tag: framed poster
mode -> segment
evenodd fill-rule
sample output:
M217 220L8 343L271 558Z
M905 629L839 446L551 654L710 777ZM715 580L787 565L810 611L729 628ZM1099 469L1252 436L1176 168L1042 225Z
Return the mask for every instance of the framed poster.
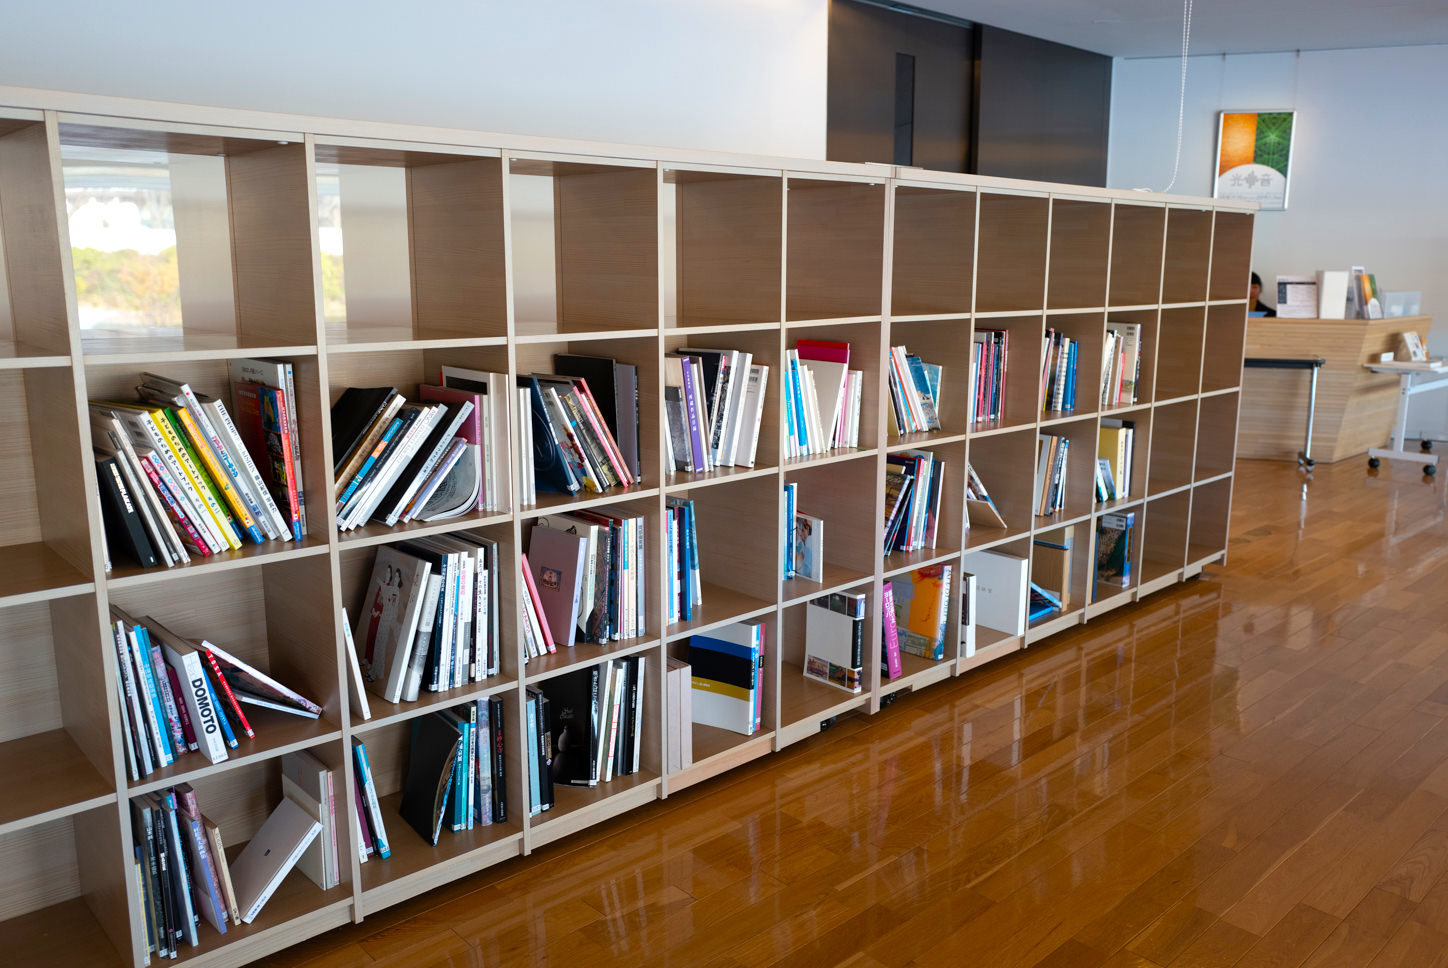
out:
M1295 111L1261 112L1225 112L1220 113L1216 168L1213 197L1258 202L1264 210L1283 210L1287 208L1292 143L1295 126Z

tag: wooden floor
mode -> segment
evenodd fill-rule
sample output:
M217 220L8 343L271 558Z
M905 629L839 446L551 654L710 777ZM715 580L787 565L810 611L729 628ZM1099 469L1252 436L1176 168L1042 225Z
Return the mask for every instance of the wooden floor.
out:
M990 968L1448 966L1448 540L1443 485L1405 466L1368 478L1359 460L1320 467L1306 491L1291 464L1240 462L1228 566L1053 640L1005 663L907 697L875 717L843 720L826 734L603 827L306 943L267 964L316 968L532 965L823 966L981 965Z

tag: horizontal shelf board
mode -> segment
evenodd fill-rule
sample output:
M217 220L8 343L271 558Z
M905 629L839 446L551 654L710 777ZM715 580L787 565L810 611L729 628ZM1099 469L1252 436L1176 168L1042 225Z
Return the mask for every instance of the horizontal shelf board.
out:
M666 628L666 640L671 641L682 639L694 634L701 634L723 625L755 618L774 612L775 604L723 586L701 582L702 604L695 607L693 616L690 620L674 624Z
M736 754L747 747L756 747L760 756L771 750L770 733L760 732L748 735L704 724L694 723L692 731L693 761L689 767L676 774L671 774L671 779L706 769L716 760L729 754Z
M1194 393L1155 401L1151 406L1158 408L1197 400L1198 395Z
M581 491L576 495L543 492L538 494L538 504L522 507L517 513L517 518L528 519L554 513L565 513L623 502L630 502L659 496L659 489L655 487L645 488L618 487L601 494Z
M1194 485L1188 483L1157 491L1153 491L1148 488L1148 498L1153 500L1170 496L1188 490Z
M1114 513L1137 506L1143 503L1146 498L1139 496L1129 496L1096 504L1094 513L1098 517L1103 514Z
M1159 304L1125 304L1123 305L1108 305L1105 311L1109 314L1113 312L1132 312L1153 311L1159 309Z
M965 531L965 542L962 553L986 550L1011 541L1029 537L1031 532L1029 528L1013 528L1003 529L978 525L973 525Z
M585 668L599 662L637 654L657 646L660 641L657 637L644 636L612 642L605 646L581 642L571 647L564 645L558 646L557 652L530 659L525 668L525 682L533 684L576 669Z
M177 959L160 962L168 965L225 963L235 965L258 959L271 952L349 921L352 907L351 885L347 881L325 892L321 890L299 870L293 869L266 903L256 920L250 924L228 924L227 934L222 935L203 920L198 930L200 943L194 947L182 945ZM227 853L233 863L243 844L234 849L228 846Z
M889 320L892 324L900 323L927 322L956 320L967 321L972 315L970 308L965 308L958 312L948 313L911 314L890 315Z
M1165 302L1161 304L1161 310L1178 309L1205 308L1207 304L1205 300L1200 301L1177 302L1169 303Z
M1086 605L1088 622L1105 613L1124 606L1135 600L1135 590L1131 589Z
M956 662L956 673L960 674L996 661L1022 649L1025 641L1022 636L1001 634L996 630L976 626L977 645L975 651L969 656L963 656ZM983 637L982 632L990 634Z
M921 688L950 677L954 671L955 659L948 657L941 660L932 660L902 652L900 656L903 675L894 679L882 679L880 690L881 695L888 695L906 688Z
M1212 300L1207 301L1207 306L1221 306L1244 305L1247 303L1247 299Z
M785 320L785 326L790 329L797 329L826 326L877 323L882 321L883 315L867 315L823 318L789 319Z
M461 864L470 856L485 852L498 854L497 859L521 853L522 824L511 817L507 822L454 832L444 827L434 848L400 816L401 792L380 797L379 804L388 838L390 857L383 859L374 854L361 866L360 886L365 899L368 894L375 896L403 887L407 879L434 868Z
M698 324L680 323L675 317L669 316L665 318L664 336L727 334L746 332L778 331L784 324L780 321L741 323L706 323Z
M1180 559L1170 562L1143 559L1140 570L1141 578L1138 588L1138 595L1145 595L1180 581L1182 577L1182 563Z
M183 578L190 575L264 565L271 563L327 554L329 550L328 542L308 536L301 542L268 541L261 544L245 544L242 549L215 554L204 558L193 556L191 561L167 567L144 569L131 565L121 565L114 568L106 583L109 588L126 588Z
M874 457L878 451L874 448L836 448L824 453L785 459L783 466L784 470L790 471L808 467L846 461Z
M506 335L445 338L418 338L407 335L404 330L366 328L359 332L345 329L335 332L329 326L327 337L327 350L329 354L373 353L438 349L460 349L507 346Z
M895 552L884 557L884 577L889 578L903 574L912 570L958 559L961 553L959 549L943 548L927 549L910 552Z
M0 547L0 559L5 565L0 582L0 607L35 603L93 592L95 585L89 578L44 542L30 542Z
M72 363L69 353L57 353L11 339L0 339L0 370L32 368L59 367L67 367Z
M370 732L435 711L461 705L516 688L517 680L512 677L500 675L479 682L440 692L421 691L416 701L393 704L371 692L367 695L372 718L367 720L351 721L351 730L354 735L364 736Z
M1067 511L1057 512L1049 516L1035 516L1033 532L1037 533L1054 530L1087 521L1093 513L1067 509Z
M1101 306L1072 308L1067 307L1047 308L1044 315L1051 316L1066 315L1089 314L1098 314L1106 312L1106 308Z
M1040 307L1016 309L1010 310L978 311L973 314L975 319L994 319L1027 316L1043 316L1045 312L1044 306Z
M896 453L907 450L918 449L934 446L961 443L967 439L967 434L950 432L942 430L924 432L907 435L894 439L886 448L887 453Z
M1208 391L1204 391L1199 395L1204 398L1223 396L1240 392L1240 386L1233 386L1220 389Z
M634 339L656 339L661 331L655 327L634 329L562 332L556 330L556 324L544 323L529 324L519 323L515 326L515 334L514 343L519 344L542 344L581 341Z
M1149 410L1152 405L1149 401L1123 405L1118 407L1101 410L1098 415L1101 418L1121 418L1126 415L1136 412L1143 412Z
M0 743L0 777L4 777L7 795L0 799L0 835L28 826L53 820L112 802L115 798L115 785L104 777L85 756L64 729L54 729Z
M692 473L680 471L665 476L665 492L669 494L684 492L690 489L737 481L777 475L780 469L773 465L755 467L739 466L720 467L704 473Z
M137 782L127 783L127 796L134 796L269 760L297 750L310 748L340 739L342 735L340 726L324 718L313 720L249 705L245 711L256 735L254 740L246 736L233 711L227 708L227 715L237 736L238 748L229 751L229 758L219 763L212 763L199 751L180 756L171 765L157 770Z
M82 332L82 352L86 364L105 365L120 365L125 364L148 365L178 362L257 357L305 357L317 355L317 346L310 344L288 345L251 345L233 334L190 333L179 330L150 330L151 335L142 335L112 330L91 330Z
M1204 545L1196 545L1189 542L1187 553L1187 564L1183 572L1193 574L1200 572L1202 568L1209 564L1216 563L1225 557L1226 550L1221 548L1214 548Z
M74 965L89 968L132 968L128 951L124 957L116 949L83 899L75 898L0 922L0 945L9 963L17 965Z
M782 603L786 606L797 604L860 584L873 581L873 573L863 572L837 565L826 560L823 567L823 581L816 582L800 577L784 580L782 584Z
M1039 424L1042 428L1079 421L1097 419L1099 413L1093 410L1085 411L1046 411L1041 414Z
M972 425L968 433L969 438L975 438L999 435L1024 431L1036 431L1036 421L1034 415L1027 421L1016 419L1006 419L998 421L980 421Z
M805 677L802 666L786 662L781 665L779 689L781 699L780 720L782 731L792 725L826 719L865 705L869 698L868 692L853 694Z
M1078 603L1059 613L1054 612L1030 622L1027 630L1026 641L1028 645L1068 628L1081 624L1084 614L1084 606Z
M368 547L419 537L443 534L507 523L512 520L512 512L489 512L474 513L432 522L414 521L390 526L377 522L369 523L349 532L338 532L338 544L341 549Z
M549 810L528 819L530 848L534 848L608 819L657 798L661 787L661 781L657 774L642 767L639 772L629 776L619 777L595 787L578 787L554 784L554 806Z
M1197 480L1193 486L1198 488L1215 483L1220 481L1227 480L1233 477L1233 472L1229 471Z
M1132 600L1136 592L1136 580L1134 575L1125 585L1100 580L1093 582L1093 600L1087 608L1112 603L1123 604L1117 600L1122 599L1126 601Z

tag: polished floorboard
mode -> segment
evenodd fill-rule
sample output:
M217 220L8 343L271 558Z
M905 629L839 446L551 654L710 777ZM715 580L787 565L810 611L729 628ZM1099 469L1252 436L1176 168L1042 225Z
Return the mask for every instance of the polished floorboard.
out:
M992 968L1430 968L1448 965L1448 539L1444 485L1404 466L1369 476L1358 459L1318 468L1310 484L1290 464L1240 461L1227 565L1051 640L1000 664L905 697L876 716L845 719L815 738L588 832L322 936L266 961L287 968L661 965L736 968L747 966L988 966Z

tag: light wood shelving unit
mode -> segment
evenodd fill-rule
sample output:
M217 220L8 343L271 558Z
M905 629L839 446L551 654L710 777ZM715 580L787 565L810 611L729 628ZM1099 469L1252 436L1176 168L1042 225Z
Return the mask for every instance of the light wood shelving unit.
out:
M130 796L187 780L234 848L247 841L280 797L280 756L306 748L352 783L351 739L366 739L393 840L392 858L358 863L350 821L341 832L342 885L326 893L294 874L253 925L210 932L175 964L236 966L668 795L812 735L830 721L987 663L1223 561L1230 504L1253 213L1233 203L866 166L640 148L120 102L0 88L0 147L0 485L0 658L8 672L0 697L0 947L13 965L142 963L141 898L131 870ZM410 394L446 363L518 373L550 368L559 351L612 356L639 366L643 483L605 496L540 495L540 505L388 530L374 524L339 537L331 511L329 405L345 386L391 384ZM169 569L106 571L85 401L125 393L142 369L157 369L227 399L226 360L247 355L289 360L296 370L309 516L305 541L255 546ZM802 678L804 603L830 590L866 591L878 617L882 582L923 564L952 563L987 547L1029 557L1034 536L1074 525L1077 545L1070 608L1011 637L980 628L974 655L960 650L958 592L952 595L945 660L906 659L904 676L883 682L875 660L856 696ZM376 549L414 534L485 533L503 549L501 675L399 707L373 697L370 722L351 715L340 612L357 610ZM191 757L136 784L127 781L106 619L111 603L229 646L325 706L318 722L258 714L255 738L217 766ZM64 194L63 151L146 150L168 161L176 187L207 201L178 220L183 325L169 330L81 329ZM649 525L647 631L638 638L524 663L516 639L520 609L514 572L532 520L553 510L613 505L644 515ZM633 653L648 658L641 772L593 789L559 788L553 810L527 818L522 753L524 687L570 669ZM510 820L425 845L396 814L411 719L443 706L496 694L505 700ZM757 464L700 475L663 473L662 358L682 346L739 348L772 368ZM665 656L686 654L688 635L742 619L768 623L763 730L749 737L696 726L693 767L669 775L662 724ZM782 359L797 338L845 340L867 380L858 447L791 461L783 456ZM1037 434L1049 428L1092 454L1100 419L1135 420L1138 454L1131 500L1096 505L1089 461L1073 463L1064 511L1043 519L1031 507ZM923 446L947 463L938 547L910 554L880 554L886 454ZM706 602L691 622L664 627L661 518L672 495L696 501ZM888 436L886 351L900 344L945 368L941 431L899 439ZM998 423L970 425L965 406L971 327L1011 330L1005 413ZM1133 407L1097 412L1095 375L1107 320L1143 323L1141 397ZM800 483L800 509L826 519L824 582L779 578L783 482ZM1095 519L1122 507L1136 511L1136 573L1129 588L1091 589ZM1036 385L1047 326L1082 341L1077 411L1041 414ZM345 236L346 312L324 305L318 198L338 191ZM968 528L962 499L965 461L984 473L1009 527ZM874 618L866 656L878 657L881 631Z

